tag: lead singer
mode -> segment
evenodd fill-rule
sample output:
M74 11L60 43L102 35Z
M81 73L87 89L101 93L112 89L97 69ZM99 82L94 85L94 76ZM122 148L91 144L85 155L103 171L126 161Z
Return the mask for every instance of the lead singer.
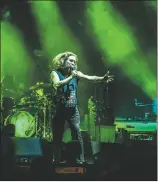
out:
M74 53L70 52L63 52L65 53L58 54L52 61L52 65L53 69L50 74L50 80L55 90L55 100L52 102L55 102L55 113L53 117L52 125L53 139L54 162L56 163L60 163L61 147L62 139L64 132L64 127L65 121L67 121L69 125L71 132L72 140L76 140L79 142L80 146L79 156L77 156L76 161L76 163L82 164L85 162L84 159L84 150L83 141L80 130L80 116L78 106L77 90L78 86L78 82L83 79L96 83L101 82L105 82L107 83L113 81L113 76L110 76L108 71L104 76L100 77L96 76L90 76L86 75L79 71L77 69L78 58L77 57Z

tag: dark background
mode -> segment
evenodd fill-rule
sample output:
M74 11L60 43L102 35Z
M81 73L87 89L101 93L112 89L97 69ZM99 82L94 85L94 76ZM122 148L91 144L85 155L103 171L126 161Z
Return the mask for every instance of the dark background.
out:
M112 1L112 6L124 16L134 32L141 48L147 57L150 63L149 65L154 73L156 78L156 67L157 33L157 21L156 12L151 6L147 7L143 1L127 1L129 2L121 1ZM74 1L76 2L68 1L59 1L58 4L61 10L62 15L67 24L70 28L73 34L77 37L81 44L85 53L87 62L89 63L90 71L88 74L103 75L106 71L103 65L101 60L102 56L99 50L92 39L87 34L84 28L85 19L83 11L84 11L84 1ZM116 116L135 116L144 114L144 110L141 108L137 108L134 104L134 99L136 98L142 102L147 103L151 103L152 99L147 96L142 90L139 86L135 85L118 67L111 67L110 70L116 77L114 82L109 85L109 100L114 109ZM29 4L25 2L15 2L10 4L6 1L1 8L1 13L4 8L8 8L11 12L11 18L10 22L17 26L18 29L22 32L27 46L31 54L36 49L41 49L39 38L36 30L34 17L31 13L31 9ZM32 78L31 84L34 84L38 81L43 81L48 82L48 78L44 74L49 65L45 65L45 58L37 63L38 57L34 56L35 67L34 74L36 77ZM86 91L85 97L85 102L80 104L82 113L87 111L87 101L90 95L94 94L95 86L89 83L80 96L81 98ZM106 93L105 85L97 85L97 98L101 97L104 98ZM41 64L45 71L40 69Z

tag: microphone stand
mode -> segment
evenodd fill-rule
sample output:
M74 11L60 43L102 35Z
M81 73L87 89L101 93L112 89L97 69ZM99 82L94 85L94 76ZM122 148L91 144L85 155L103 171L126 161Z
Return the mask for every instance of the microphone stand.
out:
M114 121L113 110L110 106L109 103L109 83L106 83L104 91L106 91L105 98L105 103L104 107L105 105L106 114L105 121L105 125L112 126L114 125ZM109 71L107 68L107 73Z
M108 94L109 89L108 82L107 84L106 82L104 87L100 89L100 100L103 100L102 105L100 105L102 108L103 109L99 108L103 111L100 111L103 113L99 113L99 120L100 120L98 124L98 133L99 137L98 138L100 143L101 141L101 125L107 125L105 124L106 122L108 117L107 113L104 112L106 112L109 105L109 92ZM103 118L105 121L105 123L103 123ZM108 73L108 68L107 71Z

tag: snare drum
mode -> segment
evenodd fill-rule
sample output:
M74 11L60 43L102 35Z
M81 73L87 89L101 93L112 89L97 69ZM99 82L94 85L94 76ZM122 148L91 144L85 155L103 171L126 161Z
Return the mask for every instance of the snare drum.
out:
M24 111L14 111L16 112L12 113L7 117L5 121L5 125L11 124L15 125L15 137L30 137L34 135L35 133L36 128L35 121L35 117L28 112Z

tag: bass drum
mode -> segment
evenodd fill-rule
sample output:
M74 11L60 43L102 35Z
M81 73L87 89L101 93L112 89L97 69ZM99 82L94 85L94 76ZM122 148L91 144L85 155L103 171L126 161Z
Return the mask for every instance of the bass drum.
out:
M29 112L23 111L17 111L11 114L6 118L5 125L11 124L15 125L15 137L31 137L35 134L36 128L35 121L35 117L32 116Z

